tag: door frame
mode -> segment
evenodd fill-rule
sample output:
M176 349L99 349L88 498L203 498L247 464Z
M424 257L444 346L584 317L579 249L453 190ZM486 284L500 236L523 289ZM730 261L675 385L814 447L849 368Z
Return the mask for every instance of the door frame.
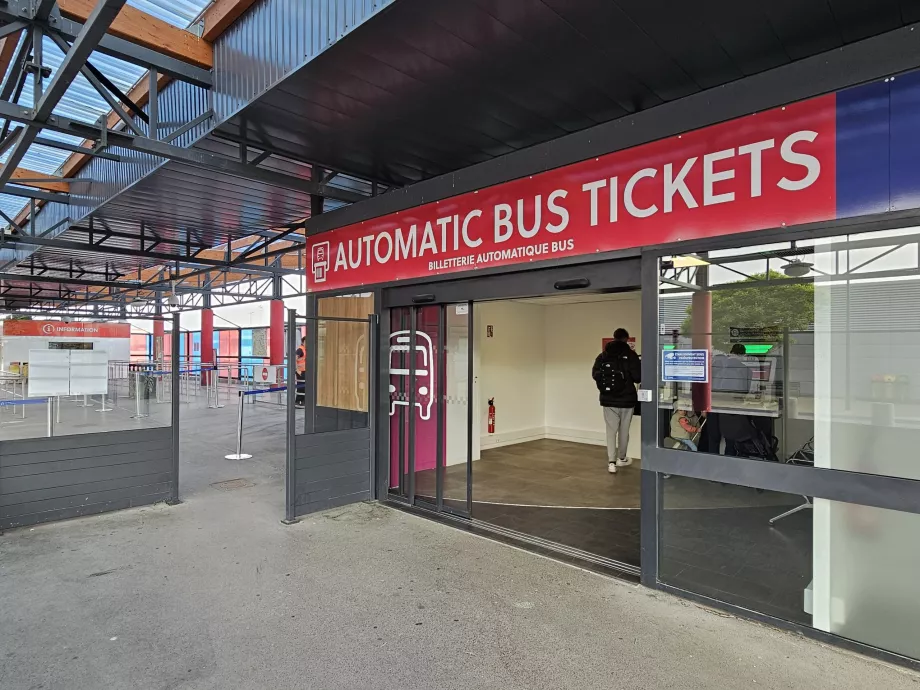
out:
M381 364L385 361L386 391L390 384L390 339L393 333L392 318L394 310L405 310L408 316L409 343L415 343L419 316L422 309L434 307L438 309L437 342L430 366L436 367L435 383L436 453L435 464L436 486L434 503L419 497L416 490L415 416L413 399L416 389L416 368L409 361L408 405L399 409L400 416L409 413L407 444L400 443L400 457L397 463L400 475L395 485L390 480L392 442L389 436L391 425L389 392L386 397L386 407L377 426L386 437L386 457L378 459L378 475L386 473L386 484L380 497L456 517L472 519L472 431L474 410L473 403L473 351L472 336L474 324L473 302L456 303L416 304L395 307L386 310L386 338L380 338ZM450 306L467 306L467 326L468 332L467 363L468 367L466 437L467 441L465 510L445 503L443 486L446 463L445 451L446 397L446 368L447 322L446 311ZM401 433L406 427L406 421L401 419L399 426ZM401 331L406 330L405 326L400 326Z
M636 254L609 256L594 262L562 262L546 267L522 271L519 267L510 267L505 272L454 279L439 279L425 283L378 287L376 303L381 332L378 365L378 389L383 393L378 401L377 475L379 479L377 498L412 505L407 497L397 497L389 492L390 449L389 402L389 356L388 347L391 325L391 310L436 305L441 307L440 339L444 337L443 310L449 304L469 303L469 406L467 428L467 506L470 514L460 516L475 523L472 513L472 484L473 422L475 411L474 388L474 358L476 343L475 302L536 297L566 293L611 293L643 290L642 256ZM654 522L657 502L646 504L649 488L657 488L655 473L643 471L641 476L640 499L640 516L643 532L639 555L642 565L646 556L645 526L647 513ZM650 329L657 334L657 318L646 324L649 299L642 295L643 338ZM417 496L414 505L420 508L457 517L457 513L426 501L419 502ZM438 411L439 431L442 417L443 397L439 389ZM647 422L643 421L641 440L644 448ZM634 566L623 567L623 572L639 572ZM443 456L442 437L438 441L438 455ZM653 295L653 307L657 311L657 290ZM437 466L443 471L443 457L439 457ZM655 367L653 361L642 365Z

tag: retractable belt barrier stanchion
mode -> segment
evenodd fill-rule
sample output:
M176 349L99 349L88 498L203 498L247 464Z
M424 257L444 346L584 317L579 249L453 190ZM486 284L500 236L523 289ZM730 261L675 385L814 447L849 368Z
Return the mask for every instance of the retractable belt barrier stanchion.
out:
M220 402L219 392L220 384L220 367L215 367L211 370L212 374L208 379L208 405L209 409L220 409L224 407ZM230 377L230 370L228 366L227 370L228 386Z
M243 430L244 408L244 399L246 395L244 391L240 391L238 398L238 418L237 441L237 453L225 455L225 459L232 460L242 460L252 458L252 455L242 453L242 438Z
M262 389L250 390L238 392L238 418L237 441L237 453L226 455L224 459L233 460L251 459L253 455L242 453L242 447L243 426L244 414L244 401L246 397L278 392L287 391L287 386L281 386Z
M132 418L139 419L149 417L149 397L146 395L144 396L147 401L147 412L143 413L141 411L141 371L135 371L135 391L136 413ZM146 377L144 381L145 395L147 391Z
M107 412L112 411L113 408L107 406L107 394L103 393L101 397L101 407L95 411L98 412Z

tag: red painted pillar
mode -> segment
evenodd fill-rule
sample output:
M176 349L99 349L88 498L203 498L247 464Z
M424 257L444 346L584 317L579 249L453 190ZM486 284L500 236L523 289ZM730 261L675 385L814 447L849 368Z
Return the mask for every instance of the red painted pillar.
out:
M269 354L270 365L284 365L285 349L284 335L285 325L284 304L283 300L272 300L270 304Z
M201 330L200 349L201 363L202 367L210 366L216 363L215 355L213 345L213 311L209 308L201 310ZM206 372L202 377L202 384L204 385L208 383L210 379L210 372Z
M694 293L692 297L692 349L707 350L710 354L710 383L692 383L692 394L694 411L709 411L711 407L711 364L712 342L712 292L704 288Z
M165 349L165 321L161 320L155 320L153 323L153 357L155 361L161 361L164 359Z

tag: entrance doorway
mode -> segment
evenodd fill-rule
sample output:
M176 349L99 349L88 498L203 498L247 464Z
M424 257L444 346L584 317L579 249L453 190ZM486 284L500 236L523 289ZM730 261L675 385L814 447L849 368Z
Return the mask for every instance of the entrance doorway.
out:
M639 416L631 422L628 455L634 462L613 475L608 470L604 416L591 373L592 364L617 327L629 330L635 350L641 355L640 295L631 260L596 266L555 270L529 287L525 278L502 276L413 288L400 288L384 295L390 332L385 355L388 367L389 493L392 499L459 518L543 548L635 573L639 568L641 443Z
M474 304L478 326L474 343L474 404L481 412L474 417L473 515L475 519L602 560L639 566L639 530L641 445L639 417L634 415L629 426L627 456L632 464L609 473L605 421L591 367L618 327L628 330L631 346L641 354L639 291L599 294L569 294L478 303ZM489 401L493 401L494 424L488 424Z

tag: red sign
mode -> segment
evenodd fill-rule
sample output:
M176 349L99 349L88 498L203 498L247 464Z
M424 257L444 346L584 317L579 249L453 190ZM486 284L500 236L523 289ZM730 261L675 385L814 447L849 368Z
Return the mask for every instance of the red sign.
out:
M8 319L2 322L2 331L4 336L22 336L64 338L130 338L131 332L130 324L67 322L59 321L25 321Z
M630 348L635 352L636 346L636 337L629 337L627 341ZM607 344L614 341L614 338L602 338L602 344L601 351L603 352L606 348Z
M338 289L370 284L709 237L835 218L835 95L828 95L687 133L345 227L308 238L308 283L311 290Z

